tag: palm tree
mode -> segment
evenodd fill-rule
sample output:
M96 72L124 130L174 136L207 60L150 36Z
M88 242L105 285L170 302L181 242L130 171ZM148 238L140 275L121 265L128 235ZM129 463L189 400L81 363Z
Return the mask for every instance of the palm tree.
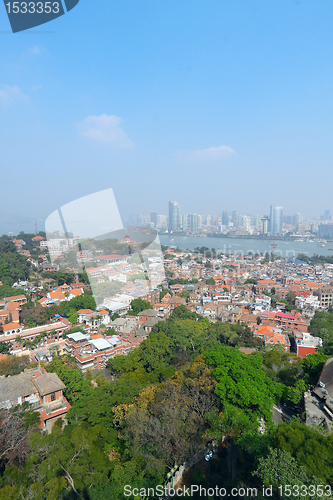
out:
M22 343L22 337L19 335L15 337L15 342L16 342L20 344L20 348L21 350L23 346Z
M30 340L26 339L23 342L23 346L28 348L29 350L32 346L32 342Z

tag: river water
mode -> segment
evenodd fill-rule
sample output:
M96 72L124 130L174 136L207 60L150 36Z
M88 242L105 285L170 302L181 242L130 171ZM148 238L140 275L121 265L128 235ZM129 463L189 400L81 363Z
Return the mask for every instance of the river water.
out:
M328 250L333 247L333 242L326 242L323 247L319 247L316 241L311 242L307 241L291 241L251 239L236 238L198 237L160 234L159 236L160 244L177 247L184 250L186 249L193 250L197 247L204 247L213 248L217 251L226 254L245 255L251 253L273 253L284 258L290 258L295 257L299 254L302 253L310 257L315 254L326 256L333 256L333 251ZM274 248L271 243L278 245Z

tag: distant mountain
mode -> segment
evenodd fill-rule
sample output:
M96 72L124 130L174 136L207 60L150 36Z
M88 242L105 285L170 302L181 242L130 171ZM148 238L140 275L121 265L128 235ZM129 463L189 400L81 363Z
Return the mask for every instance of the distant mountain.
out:
M35 224L37 221L37 230L45 230L45 224L44 219L37 219L32 217L14 214L8 213L0 213L0 235L5 234L11 233L16 236L21 230L28 233L35 233Z

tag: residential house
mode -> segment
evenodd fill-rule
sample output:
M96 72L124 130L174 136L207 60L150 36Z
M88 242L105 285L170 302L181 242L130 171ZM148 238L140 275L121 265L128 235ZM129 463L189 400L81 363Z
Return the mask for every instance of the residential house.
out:
M294 333L295 342L297 355L302 358L306 357L310 354L316 354L318 347L322 346L322 338L312 336L310 333L295 330Z
M318 296L319 302L321 308L326 309L331 306L332 306L333 300L333 287L329 285L322 288L316 291L315 294Z
M153 309L147 309L137 314L138 320L138 324L141 325L149 319L154 318L158 318L159 316L159 312Z
M276 287L277 283L275 281L267 279L263 279L265 280L258 280L255 287L256 289L256 293L262 294L263 291L271 292L271 289Z
M94 335L93 338L84 338L75 334L69 334L65 341L67 350L75 357L77 368L81 370L84 374L88 369L92 370L95 369L100 370L106 367L106 364L109 359L121 354L125 355L135 348L137 346L129 341L122 339L122 337L115 335L110 336Z
M175 297L171 297L168 301L168 305L170 306L170 310L172 311L177 307L181 305L186 305L186 301L185 299L180 297L174 296Z
M61 419L66 425L66 414L71 407L63 394L65 386L56 373L47 373L43 367L41 370L28 370L20 374L5 378L0 379L0 407L8 409L27 402L31 404L34 410L39 412L40 416L40 428L50 433L53 425L57 420Z

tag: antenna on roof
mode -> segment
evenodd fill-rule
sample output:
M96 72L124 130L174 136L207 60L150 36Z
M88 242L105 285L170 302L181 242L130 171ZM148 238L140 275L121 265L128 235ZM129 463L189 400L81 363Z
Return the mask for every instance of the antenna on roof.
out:
M35 234L37 237L37 220L35 223Z

